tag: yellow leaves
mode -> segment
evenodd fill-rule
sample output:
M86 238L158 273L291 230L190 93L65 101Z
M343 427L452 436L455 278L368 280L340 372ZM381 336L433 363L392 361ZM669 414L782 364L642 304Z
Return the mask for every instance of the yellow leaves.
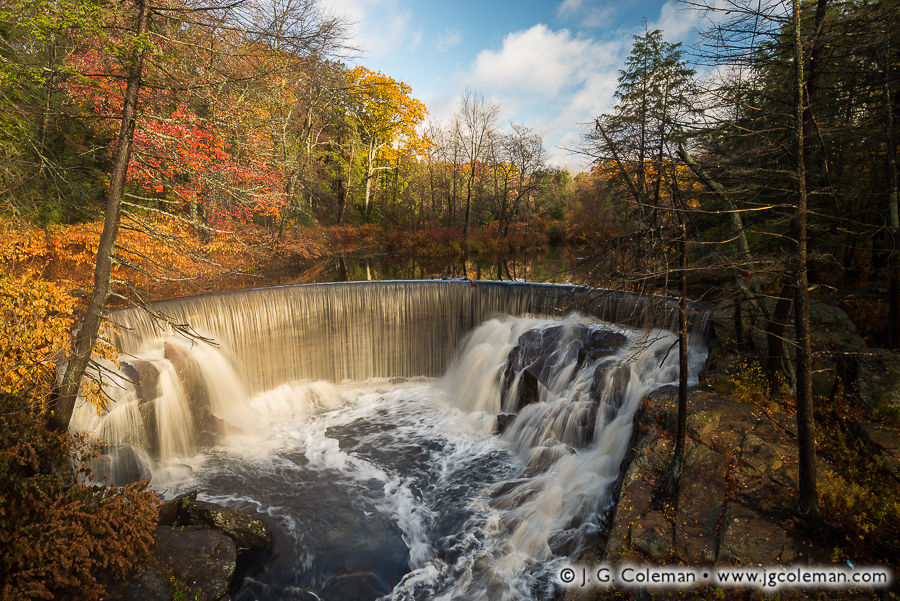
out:
M68 343L74 302L73 298L52 284L40 282L28 276L20 277L2 276L0 280L0 346L3 350L0 360L0 392L19 396L30 395L39 402L43 402L48 396L54 381L54 370L57 356L65 350Z
M424 104L411 96L411 87L403 82L399 82L379 72L374 72L364 67L357 67L346 73L351 83L349 94L355 117L365 137L387 141L386 150L392 147L394 141L414 149L422 145L417 129L428 113Z

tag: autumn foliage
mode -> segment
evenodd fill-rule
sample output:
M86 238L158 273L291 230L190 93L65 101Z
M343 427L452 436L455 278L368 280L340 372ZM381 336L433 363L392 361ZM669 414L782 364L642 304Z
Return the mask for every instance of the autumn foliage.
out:
M98 449L85 443L83 437L46 431L38 415L16 411L20 399L1 394L0 399L0 544L4 548L0 558L0 596L3 600L24 599L101 599L104 592L102 576L120 576L135 565L135 560L148 551L157 519L154 495L145 481L120 488L86 483L90 463L97 455Z

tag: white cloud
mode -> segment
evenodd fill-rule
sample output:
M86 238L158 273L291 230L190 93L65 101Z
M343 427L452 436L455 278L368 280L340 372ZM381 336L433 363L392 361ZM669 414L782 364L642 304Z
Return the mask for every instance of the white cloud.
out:
M618 3L606 1L599 2L595 0L564 0L557 9L557 17L562 20L576 22L580 28L594 28L608 25L615 14L624 8L623 3Z
M463 34L457 29L452 30L448 29L436 37L435 43L439 52L443 53L461 43L463 39Z
M420 45L423 38L422 32L418 31L413 34L412 39L409 45L409 50L413 51L417 50Z
M578 124L589 122L612 107L620 67L630 47L631 37L603 42L571 33L565 29L554 31L541 23L528 29L508 34L499 49L484 50L478 54L468 71L457 75L461 84L468 84L500 103L504 118L526 125L544 133L551 164L579 169L586 167L584 160L570 155L557 147L576 147L579 141Z
M402 0L328 0L326 5L328 10L334 14L345 17L351 24L351 44L362 52L365 58L381 58L416 49L421 40L422 34L411 27L412 11L401 6Z
M555 32L542 24L537 24L529 29L508 34L499 50L483 50L476 56L469 78L472 86L507 91L518 90L549 97L559 94L563 89L584 79L588 75L584 70L592 59L603 60L603 56L597 56L598 47L590 40L573 35L566 29Z
M665 40L672 43L676 43L683 40L693 39L697 29L705 25L699 12L673 0L669 0L661 7L659 19L648 25L651 29L658 29L662 31Z

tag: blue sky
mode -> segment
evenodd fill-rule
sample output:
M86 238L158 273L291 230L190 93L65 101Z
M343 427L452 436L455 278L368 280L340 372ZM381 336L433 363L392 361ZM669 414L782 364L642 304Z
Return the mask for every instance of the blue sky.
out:
M543 135L551 164L579 171L586 167L584 160L561 149L578 145L582 124L612 108L618 73L632 46L632 35L642 33L645 17L651 29L661 28L667 41L691 43L696 29L703 26L699 15L670 0L507 0L497 1L459 0L324 0L331 10L353 21L354 42L363 52L355 62L411 85L413 96L426 103L432 120L446 122L451 118L466 85L501 104L503 121L525 124Z

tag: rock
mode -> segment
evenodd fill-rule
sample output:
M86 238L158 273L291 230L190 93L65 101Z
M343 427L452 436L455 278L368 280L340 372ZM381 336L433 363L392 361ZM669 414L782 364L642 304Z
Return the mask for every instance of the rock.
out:
M658 511L652 510L632 525L631 540L633 548L652 560L658 562L666 562L672 559L674 550L674 529L671 521Z
M158 508L158 523L160 526L177 524L178 525L188 525L187 504L197 499L197 491L190 491L192 492L182 494L171 500L163 503Z
M488 504L493 508L504 510L518 507L532 498L537 491L532 480L528 478L524 478L519 480L507 481L494 486L497 486L491 493L492 498Z
M709 564L716 560L718 538L717 526L722 514L726 490L725 473L729 463L725 455L716 453L704 445L699 445L685 455L685 471L679 480L675 518L675 545L681 559L689 563L700 564Z
M884 468L900 481L900 433L879 424L864 422L854 422L853 431L856 436L874 448L881 460Z
M872 409L881 406L892 408L900 406L900 353L893 352L882 349L868 348L863 350L865 354L855 358L855 382L858 392L860 401Z
M532 449L530 455L528 464L523 475L527 478L546 472L552 465L562 457L566 455L575 454L576 452L573 448L563 444L555 444L550 446L539 446Z
M379 596L380 585L376 577L370 572L354 572L347 574L340 574L328 580L320 593L320 598L324 601L369 601Z
M577 324L570 328L559 325L529 330L522 334L509 354L504 372L502 398L507 398L513 383L518 382L519 408L539 400L540 385L550 389L552 381L557 375L555 368L576 359L578 370L584 365L614 354L628 339L621 333L583 324ZM606 370L600 368L594 381L601 380Z
M496 419L497 423L495 433L499 435L504 433L516 418L516 414L497 414Z
M238 549L253 549L265 546L272 542L272 532L265 521L253 515L209 502L196 500L196 493L191 493L193 498L189 495L183 497L176 510L177 514L176 524L182 526L204 526L230 538Z
M134 382L138 398L141 403L152 401L160 395L158 384L160 374L158 368L152 362L138 359L120 360L120 363L124 368L124 373Z
M856 333L858 328L852 321L847 313L838 307L828 304L812 302L809 306L810 323L817 325L837 327L843 329Z
M160 525L170 525L174 527L191 526L203 526L229 537L238 549L252 549L264 547L272 542L272 534L268 525L264 520L246 512L228 508L214 503L197 500L197 492L193 491L181 495L161 505L158 509Z
M636 479L623 484L604 553L603 563L617 563L628 557L629 553L631 530L631 524L648 512L653 497L653 488L643 480Z
M614 354L626 343L627 339L622 333L598 329L590 329L584 337L583 342L577 353L577 369L579 369L585 364L589 364L594 362L601 358L610 356Z
M185 527L159 526L154 533L155 543L146 562L124 581L109 585L107 598L111 601L170 601L180 592L181 598L202 601L218 601L227 595L235 570L237 553L233 542L228 537L201 526Z
M766 435L761 432L755 431L747 434L742 445L741 456L741 461L761 475L766 476L788 487L798 487L799 453L796 443L776 434Z
M187 503L187 511L191 525L203 525L227 536L234 541L237 548L248 549L263 547L272 542L272 533L267 523L263 520L248 513L223 507L214 503L192 500Z
M732 503L727 503L724 515L718 561L740 565L790 563L796 558L793 543L785 532L752 510Z
M151 473L148 458L144 452L129 445L119 445L104 449L104 453L95 464L92 470L95 475L105 474L102 479L106 483L118 486L125 486L132 483L150 479Z

